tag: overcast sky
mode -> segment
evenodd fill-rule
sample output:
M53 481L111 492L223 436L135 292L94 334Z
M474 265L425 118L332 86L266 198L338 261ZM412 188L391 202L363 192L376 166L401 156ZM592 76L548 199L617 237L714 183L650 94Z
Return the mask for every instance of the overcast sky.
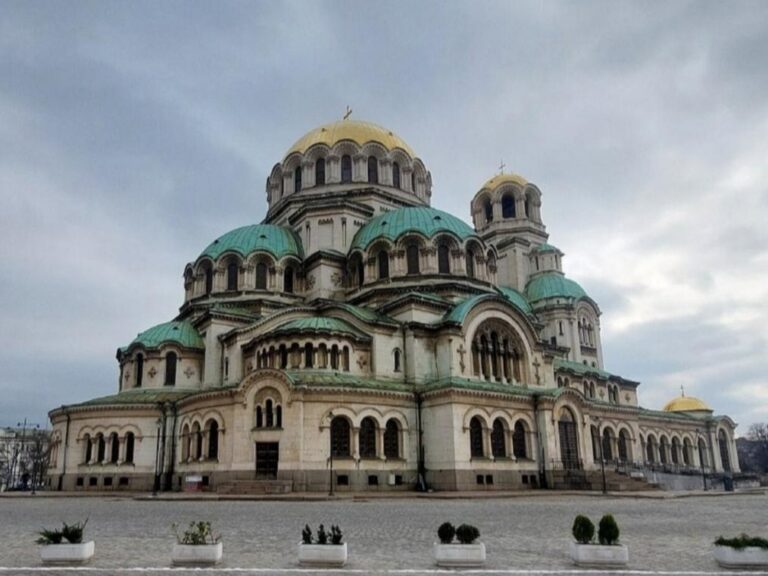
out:
M657 409L684 389L739 422L739 433L768 417L768 2L387 2L45 2L0 0L0 258L2 262L0 340L0 425L11 425L25 418L44 426L48 409L116 392L118 369L114 352L144 329L174 317L183 300L183 268L213 239L232 228L261 221L266 211L264 184L269 171L295 140L311 128L340 118L347 104L356 118L380 123L402 136L425 162L433 177L433 205L469 220L469 202L482 183L497 171L500 161L539 186L543 193L542 214L552 242L566 253L564 268L601 306L606 370L640 381L641 405Z

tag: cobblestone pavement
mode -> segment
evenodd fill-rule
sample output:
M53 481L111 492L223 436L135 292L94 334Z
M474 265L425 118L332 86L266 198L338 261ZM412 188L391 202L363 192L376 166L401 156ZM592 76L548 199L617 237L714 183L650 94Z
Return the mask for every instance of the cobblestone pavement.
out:
M347 572L392 574L407 570L435 572L430 553L437 526L444 521L477 525L488 550L487 571L574 571L567 554L573 517L578 513L588 514L596 524L603 513L613 513L621 529L621 540L630 547L630 570L718 572L711 554L713 540L720 534L733 535L743 532L768 536L768 496L759 494L667 499L554 495L498 499L430 500L405 498L362 501L292 502L226 501L138 501L122 498L0 498L0 574L25 574L20 568L41 566L35 540L38 529L88 518L87 536L96 541L96 554L88 569L95 574L120 574L124 568L167 568L174 538L169 527L173 521L184 525L192 520L209 519L224 539L224 569L254 569L260 574L297 572L296 547L305 522L314 528L321 523L341 525L351 552Z

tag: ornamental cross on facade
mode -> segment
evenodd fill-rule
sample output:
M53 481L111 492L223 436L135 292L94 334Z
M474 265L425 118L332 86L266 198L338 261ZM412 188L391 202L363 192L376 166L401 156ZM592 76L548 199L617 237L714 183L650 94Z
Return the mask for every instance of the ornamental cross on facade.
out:
M194 373L194 369L190 366L189 366L185 369L184 374L186 375L187 379L191 378Z
M533 365L535 369L535 374L536 384L539 385L541 381L540 375L539 373L539 369L541 365L538 359L537 357L533 363Z
M465 372L465 364L464 357L466 353L466 351L463 346L463 342L457 350L457 351L460 356L460 366L462 374Z
M500 174L503 175L504 173L504 169L506 166L502 159L499 166Z

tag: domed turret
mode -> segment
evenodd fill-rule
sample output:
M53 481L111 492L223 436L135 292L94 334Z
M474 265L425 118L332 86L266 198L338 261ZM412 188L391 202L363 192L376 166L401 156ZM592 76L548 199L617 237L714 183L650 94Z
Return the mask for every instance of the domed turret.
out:
M408 144L395 133L374 123L347 119L324 125L309 131L297 141L287 152L284 159L288 158L295 153L304 154L315 146L321 145L331 149L342 141L350 141L362 147L369 143L381 144L387 152L393 152L399 149L414 159L416 155Z
M663 411L668 412L702 413L711 414L712 410L707 404L698 398L687 396L686 397L683 391L682 395L670 401L664 406Z

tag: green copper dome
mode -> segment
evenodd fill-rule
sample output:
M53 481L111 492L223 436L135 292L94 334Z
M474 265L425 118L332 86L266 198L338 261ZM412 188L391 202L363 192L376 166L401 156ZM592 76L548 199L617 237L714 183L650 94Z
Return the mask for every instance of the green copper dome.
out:
M204 342L195 328L187 321L173 321L157 325L139 334L127 348L142 344L146 348L156 348L165 343L174 343L186 348L195 349L204 349Z
M520 310L529 315L533 314L530 304L528 302L522 294L513 288L505 286L498 286L497 290Z
M326 317L311 317L309 318L302 318L287 322L271 331L271 334L294 333L323 333L338 334L348 336L361 340L370 340L370 337L354 327L342 319Z
M588 296L581 286L575 282L566 278L563 274L556 272L548 272L534 277L529 281L526 287L525 292L526 299L532 303L542 300L552 298L569 298L577 300Z
M424 207L408 207L392 211L376 217L371 220L356 233L351 246L351 250L358 249L365 250L375 239L384 238L394 242L402 235L411 232L415 232L430 238L440 232L446 232L452 234L462 240L475 235L474 230L462 220L445 212L436 209Z
M278 259L290 255L303 259L303 249L300 240L292 230L278 226L265 224L260 224L241 227L226 233L212 243L202 252L201 257L206 256L215 259L227 251L235 252L245 257L256 251L266 251Z
M544 243L534 248L532 252L540 253L544 253L561 252L558 248L550 244Z

